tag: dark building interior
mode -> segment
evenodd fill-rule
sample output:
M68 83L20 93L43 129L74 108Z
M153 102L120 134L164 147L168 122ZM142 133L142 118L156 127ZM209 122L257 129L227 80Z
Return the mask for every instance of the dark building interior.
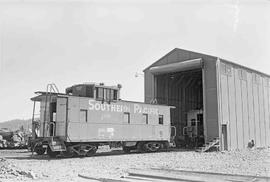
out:
M177 131L177 135L176 144L180 147L197 147L203 145L204 141L203 124L203 92L202 73L202 69L197 69L193 70L185 71L163 74L159 75L155 75L156 91L156 97L158 104L164 104L169 105L177 107L171 111L172 119L171 118L172 125L176 127ZM197 136L193 135L187 135L184 130L189 124L188 122L189 116L191 111L197 111L197 118L193 118L198 122L197 127L198 131ZM195 125L195 123L192 123L191 126Z

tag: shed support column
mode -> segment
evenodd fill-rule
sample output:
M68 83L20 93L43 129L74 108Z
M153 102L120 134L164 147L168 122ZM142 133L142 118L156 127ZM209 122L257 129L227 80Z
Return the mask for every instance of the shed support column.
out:
M182 109L181 116L181 121L180 122L182 127L184 125L185 127L187 124L187 123L185 120L186 109L185 111L186 103L185 105L186 99L185 101L186 93L185 88L182 88L182 99L181 104L182 106L181 111ZM181 130L182 136L183 134ZM182 129L184 128L180 128Z
M205 69L203 66L202 71L202 82L203 90L202 88L203 92L202 90L203 94L202 92L203 96L203 123L204 137L204 141L206 144L208 139L207 136L207 124L206 117L207 119L206 114L206 93L205 78Z
M154 89L153 87L154 91L154 98L152 98L157 100L157 77L154 75L153 74L154 80Z
M169 105L169 74L167 74L166 77L166 86L165 90L166 96L166 104Z

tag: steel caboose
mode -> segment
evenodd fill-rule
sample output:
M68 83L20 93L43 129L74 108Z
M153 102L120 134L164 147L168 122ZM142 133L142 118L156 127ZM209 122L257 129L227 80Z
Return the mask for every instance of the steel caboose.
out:
M69 156L90 156L94 154L100 145L108 144L122 146L125 152L129 152L134 149L142 151L154 152L164 148L168 148L172 139L170 120L170 106L151 104L147 104L138 102L126 101L120 99L120 85L116 86L104 86L104 84L96 84L80 84L67 88L65 93L60 93L54 84L48 84L46 92L36 92L37 96L30 99L34 102L32 125L32 135L31 150L42 156L46 151L49 156L54 157L58 155ZM35 115L38 106L41 110Z

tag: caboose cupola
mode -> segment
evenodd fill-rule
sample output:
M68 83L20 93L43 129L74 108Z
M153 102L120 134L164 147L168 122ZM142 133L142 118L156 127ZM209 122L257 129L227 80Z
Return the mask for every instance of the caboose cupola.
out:
M85 83L83 84L77 84L70 87L66 88L66 94L76 96L82 97L86 97L93 98L97 100L108 101L116 101L120 99L120 93L121 85L119 84L116 86L105 86L104 83L97 84L95 83Z

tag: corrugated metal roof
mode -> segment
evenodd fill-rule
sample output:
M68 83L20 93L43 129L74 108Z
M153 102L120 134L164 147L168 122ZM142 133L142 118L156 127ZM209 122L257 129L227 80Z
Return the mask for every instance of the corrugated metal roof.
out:
M206 54L201 53L187 50L178 48L176 48L172 50L168 53L163 56L152 64L143 70L144 72L148 69L154 66L160 61L164 58L168 56L174 52L177 51L183 51L196 54L200 54L214 58L216 58L217 60L218 57L213 56Z
M168 53L163 56L152 64L143 70L144 72L154 66L160 61L164 58L168 56L174 52L177 51L184 51L190 53L199 54L210 57L221 60L222 61L226 62L233 65L246 69L250 71L255 72L259 74L261 74L265 76L270 77L270 75L254 69L248 67L243 65L241 65L237 63L230 61L227 60L219 57L206 54L198 52L191 51L183 49L177 48L174 49Z

